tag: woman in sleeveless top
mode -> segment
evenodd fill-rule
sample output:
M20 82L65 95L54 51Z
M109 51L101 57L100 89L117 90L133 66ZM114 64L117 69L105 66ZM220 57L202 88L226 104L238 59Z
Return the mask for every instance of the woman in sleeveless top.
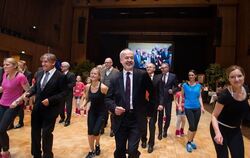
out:
M100 70L96 68L93 68L90 73L91 83L86 85L86 87L85 91L86 97L83 103L85 107L89 102L88 110L87 108L88 114L88 119L87 123L88 127L88 137L90 149L90 151L86 157L87 158L91 158L95 156L96 155L100 155L100 142L99 144L100 138L100 134L101 128L104 122L105 116L106 111L107 111L106 107L104 103L104 99L108 89L109 88L100 82L101 73L100 75Z
M229 149L232 158L244 158L244 145L241 130L240 128L243 117L248 113L250 108L249 105L246 90L243 85L244 84L245 76L244 70L239 66L233 65L228 68L226 72L229 84L225 90L223 90L219 96L212 114L212 121L210 127L210 131L211 135L217 154L217 158L228 158L229 154L228 149Z
M9 138L7 133L7 129L10 124L11 124L18 113L18 112L23 104L23 91L27 91L29 88L29 84L26 77L21 73L18 72L17 65L18 67L17 61L13 58L7 58L6 60L5 58L3 65L5 73L4 72L2 84L0 88L0 92L2 93L2 96L0 100L0 158L10 158L9 145Z

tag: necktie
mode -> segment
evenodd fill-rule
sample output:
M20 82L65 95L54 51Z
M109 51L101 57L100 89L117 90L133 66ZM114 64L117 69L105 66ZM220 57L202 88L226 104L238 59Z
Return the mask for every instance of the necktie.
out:
M162 81L165 85L166 75L167 74L163 74Z
M45 72L45 76L43 81L41 85L41 86L42 91L45 87L48 81L49 73L50 72Z
M125 106L126 110L130 110L130 97L131 83L130 76L129 78L130 72L127 72L126 77L126 83L125 96L125 100L126 108Z

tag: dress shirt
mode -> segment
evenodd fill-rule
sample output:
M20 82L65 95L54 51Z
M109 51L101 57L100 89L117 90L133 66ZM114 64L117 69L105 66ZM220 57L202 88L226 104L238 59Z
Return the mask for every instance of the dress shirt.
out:
M131 80L130 84L131 88L130 86L130 109L133 109L133 96L132 98L133 94L133 71L129 71L130 73L129 78L130 76L130 82ZM126 81L127 73L128 71L123 70L123 76L124 86L124 90L126 90Z

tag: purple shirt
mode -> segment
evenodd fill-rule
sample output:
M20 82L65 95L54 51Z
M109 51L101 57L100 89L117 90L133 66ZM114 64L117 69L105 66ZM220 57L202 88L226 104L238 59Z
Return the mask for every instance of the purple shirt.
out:
M5 73L4 72L2 84L3 92L2 96L0 100L0 105L4 106L9 107L13 101L14 101L22 95L24 90L22 86L22 85L26 85L24 84L28 83L27 78L22 73L18 73L13 79L7 79L7 74Z

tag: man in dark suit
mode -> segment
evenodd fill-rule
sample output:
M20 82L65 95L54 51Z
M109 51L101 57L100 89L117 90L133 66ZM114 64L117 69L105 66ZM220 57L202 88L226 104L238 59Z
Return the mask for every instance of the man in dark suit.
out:
M63 107L60 114L61 120L60 118L59 123L63 123L64 121L65 120L64 127L65 125L65 127L70 125L71 115L72 111L72 107L73 91L73 87L74 87L76 82L76 78L74 73L69 71L70 65L68 62L62 62L61 65L61 69L62 73L66 76L67 88L67 95L65 99L65 102L63 102ZM67 116L66 117L66 121L65 118L65 114L64 109L66 103L66 112Z
M32 73L29 71L28 70L26 63L27 62L23 60L19 60L18 63L18 65L19 71L23 73L27 79L29 83L30 87L32 84ZM24 126L24 109L25 108L20 108L18 115L19 116L19 120L18 124L14 127L14 120L13 123L9 126L12 127L12 125L15 129L20 128ZM28 100L26 103L25 101L25 105L24 107L30 102Z
M118 71L117 69L113 67L113 62L111 58L106 58L104 62L105 66L105 67L101 72L101 82L107 86L108 88L110 85L110 79L116 75L116 73L119 73L119 69ZM106 127L108 120L109 116L109 112L107 111L106 110L106 115L103 127L102 128L101 133L104 133L104 128ZM111 128L110 126L111 131L110 132L110 136L112 137L114 136L113 129L113 116L111 113L110 117L111 123Z
M169 127L171 119L171 115L173 96L174 92L176 92L178 84L177 81L176 75L172 73L169 72L169 66L167 63L163 63L162 65L161 63L161 68L162 74L159 76L161 76L160 89L159 93L160 97L158 109L159 111L159 115L158 122L159 132L158 139L160 140L162 139L162 135L165 139L167 136L167 131ZM163 136L162 134L163 116L164 115L163 113L165 109L165 114L166 118L164 127Z
M126 145L127 147L127 152L130 158L138 158L140 155L138 148L141 135L142 123L146 115L146 106L145 97L146 89L151 96L153 92L153 85L148 75L145 71L134 69L134 55L132 51L128 49L123 49L120 54L120 61L123 66L123 70L111 79L109 88L108 93L105 99L105 103L110 111L114 114L114 131L115 135L116 149L114 153L114 158L126 158Z
M153 104L149 102L149 99L147 95L146 96L147 104L148 108L146 109L150 110L147 112L147 116L149 117L149 124L147 118L145 118L144 126L145 126L142 132L142 138L141 136L142 145L141 143L142 148L146 148L147 144L147 126L149 126L149 132L148 149L148 153L152 153L155 142L155 124L157 120L157 110L159 103L159 84L161 80L160 77L160 75L157 75L154 73L156 69L155 70L155 66L153 63L149 63L146 65L146 69L148 74L152 81L153 85L155 98Z
M65 76L59 71L55 69L56 55L49 53L45 53L47 54L42 55L40 59L41 59L43 71L37 72L36 78L36 82L29 92L27 92L26 96L29 97L35 94L36 99L34 107L31 116L31 152L34 158L53 158L52 146L53 144L53 135L52 133L54 129L57 116L60 112L62 103L61 102L66 95ZM41 144L41 139L42 141L43 156L42 157Z

